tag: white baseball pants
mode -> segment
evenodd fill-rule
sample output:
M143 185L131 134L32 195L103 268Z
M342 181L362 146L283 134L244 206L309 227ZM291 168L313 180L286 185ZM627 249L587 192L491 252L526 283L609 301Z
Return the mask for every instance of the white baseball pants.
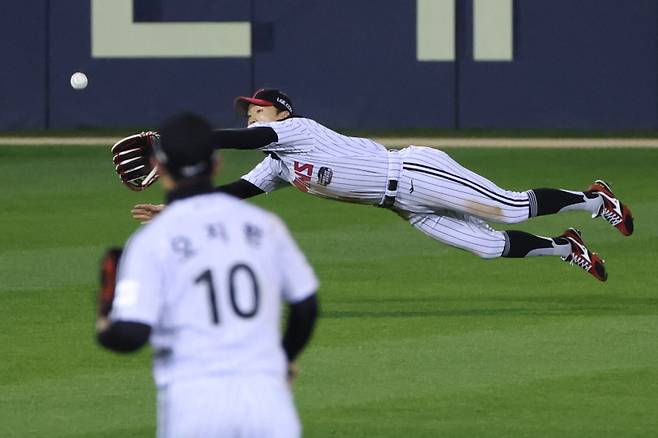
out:
M432 238L447 244L473 253L483 258L495 258L501 256L506 244L505 233L492 229L486 221L508 224L521 222L529 219L531 205L534 201L528 192L518 192L502 189L489 180L463 167L445 153L439 150L423 147L411 146L400 151L402 166L395 203L393 208L416 228Z
M158 407L157 438L202 438L223 437L258 438L262 437L283 438L298 438L301 434L301 426L295 408L291 392L286 381L268 376L228 376L200 379L173 383L164 388L159 388L157 397Z

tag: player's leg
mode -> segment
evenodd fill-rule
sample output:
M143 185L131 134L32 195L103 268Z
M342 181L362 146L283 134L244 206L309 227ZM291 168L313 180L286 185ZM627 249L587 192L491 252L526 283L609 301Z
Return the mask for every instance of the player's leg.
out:
M421 147L411 147L403 150L403 171L399 189L399 204L403 209L413 211L414 204L423 204L430 208L449 209L481 217L494 222L511 224L521 222L531 217L576 210L588 211L593 217L600 216L615 226L625 235L631 234L633 229L632 217L629 209L615 198L606 182L598 180L585 191L576 191L548 188L533 189L523 192L519 192L502 189L489 180L462 166L442 151Z
M538 256L556 256L569 263L578 266L591 274L596 278L604 282L607 277L603 261L598 255L587 248L579 232L574 229L569 229L559 236L555 237L544 237L520 231L499 231L492 228L480 218L455 212L446 212L446 215L426 214L404 214L403 216L417 229L436 240L454 247L468 251L484 259L491 259L500 257L519 258Z
M442 151L429 148L412 146L401 151L403 166L396 199L396 206L405 211L424 212L450 210L483 218L493 222L504 223L517 223L527 220L530 216L530 198L528 193L504 190L489 180L463 167Z
M484 259L491 259L501 257L508 241L504 232L495 230L489 226L483 220L476 217L452 211L445 211L444 215L430 214L400 214L414 227L430 237L447 245L467 251Z
M576 210L591 212L592 218L601 217L620 231L623 235L628 236L633 233L634 226L633 217L629 208L615 197L607 183L602 180L597 180L584 191L571 191L562 189L542 188L529 190L530 206L530 216L540 216Z
M607 273L602 258L596 253L588 249L584 242L580 231L574 228L569 228L560 236L551 238L539 236L521 231L509 230L504 232L507 239L506 247L500 256L511 258L521 258L531 256L558 256L563 260L586 271L602 282L607 280Z

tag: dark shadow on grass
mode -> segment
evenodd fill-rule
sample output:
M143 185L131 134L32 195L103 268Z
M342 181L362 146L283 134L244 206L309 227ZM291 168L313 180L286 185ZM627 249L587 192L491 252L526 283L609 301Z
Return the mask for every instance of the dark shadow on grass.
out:
M76 437L83 438L87 438L91 436L95 438L101 438L105 437L109 438L114 437L138 438L145 437L151 437L155 436L155 427L150 425L146 426L137 426L130 428L115 427L113 426L121 421L117 421L117 423L112 423L112 427L105 424L102 430L98 430L91 435L87 432L82 432L76 433L74 432L68 433L64 436L71 438ZM155 423L155 419L150 417L145 417L147 422L151 422Z
M566 308L509 308L487 309L445 309L397 311L393 310L327 310L322 312L322 318L329 319L364 318L425 318L470 317L528 316L544 317L549 316L590 316L613 315L637 315L658 314L658 309L629 309L617 306L575 306Z
M435 297L421 296L423 297L405 297L401 295L394 297L358 297L342 299L333 303L338 304L395 303L406 304L413 303L417 304L436 305L442 303L467 303L471 302L476 303L540 303L562 305L569 305L580 304L587 305L605 303L605 304L654 306L658 307L658 298L644 297L622 297L611 295L603 295L599 294L593 295L582 294L580 295L543 295L537 296L533 295L527 296L514 295L502 296L488 296L470 297L444 296L438 295Z

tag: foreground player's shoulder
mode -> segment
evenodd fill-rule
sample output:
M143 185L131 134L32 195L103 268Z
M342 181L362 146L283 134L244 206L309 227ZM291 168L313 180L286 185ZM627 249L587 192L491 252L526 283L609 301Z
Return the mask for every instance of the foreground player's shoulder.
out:
M263 208L236 198L234 201L236 210L238 210L241 217L246 218L247 221L254 222L259 222L269 229L278 229L284 222L275 214Z
M203 205L210 204L215 204L210 208L232 217L245 219L254 222L270 222L279 220L276 215L258 206L252 204L234 196L223 193L216 192L199 196L198 199Z
M161 239L161 232L157 229L160 227L152 225L155 220L150 223L142 226L131 235L126 242L124 248L124 254L129 254L134 255L139 258L144 258L148 254L155 257L159 252L159 242Z
M237 218L242 222L252 225L256 225L264 231L270 236L279 236L285 233L287 229L283 221L275 214L261 207L252 204L243 200L229 196L226 196L225 202L224 211L230 212L231 216Z
M183 226L193 227L203 222L208 217L222 218L234 223L260 224L264 228L277 228L277 223L281 221L276 215L260 207L228 194L217 192L212 192L173 202L170 206L166 208L150 223L141 230L139 234L148 234L151 238L166 237L173 230L179 230Z

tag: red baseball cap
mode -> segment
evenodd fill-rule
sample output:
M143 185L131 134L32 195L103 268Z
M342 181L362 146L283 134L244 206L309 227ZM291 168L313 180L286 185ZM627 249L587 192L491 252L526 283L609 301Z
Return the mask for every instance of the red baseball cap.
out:
M287 111L293 116L293 107L292 102L289 96L277 89L267 88L261 88L254 93L251 97L241 96L237 97L234 104L236 111L240 112L242 115L246 115L249 104L261 106L273 106L282 111Z

